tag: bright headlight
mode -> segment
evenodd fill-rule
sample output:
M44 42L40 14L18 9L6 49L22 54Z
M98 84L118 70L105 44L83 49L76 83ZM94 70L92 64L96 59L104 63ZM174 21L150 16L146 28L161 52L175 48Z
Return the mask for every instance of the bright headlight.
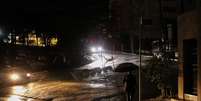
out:
M91 52L100 52L104 51L103 47L99 46L100 47L91 47L90 51L91 49Z
M99 53L100 52L104 50L103 49L100 45L98 48Z
M29 77L32 75L29 73L27 73L26 76Z
M14 81L16 81L20 79L20 78L19 74L15 73L14 73L10 75L10 79Z

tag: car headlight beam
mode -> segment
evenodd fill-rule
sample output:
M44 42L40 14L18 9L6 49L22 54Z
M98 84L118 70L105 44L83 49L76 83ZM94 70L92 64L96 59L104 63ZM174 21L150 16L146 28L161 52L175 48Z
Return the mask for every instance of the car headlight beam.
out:
M32 75L29 73L27 73L26 76L29 77Z
M15 73L14 73L10 75L10 79L14 81L16 81L20 79L20 78L19 74Z

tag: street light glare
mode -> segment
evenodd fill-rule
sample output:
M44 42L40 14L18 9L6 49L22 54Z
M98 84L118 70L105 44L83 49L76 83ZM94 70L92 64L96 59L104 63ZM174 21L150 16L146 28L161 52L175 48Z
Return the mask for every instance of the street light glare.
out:
M98 50L99 52L104 50L103 49L102 47L98 47Z
M100 47L91 47L91 52L102 52L103 51L103 47L99 46Z
M20 79L20 78L18 74L11 74L10 77L11 80L15 81Z
M92 52L96 52L96 48L94 47L92 47L91 50Z

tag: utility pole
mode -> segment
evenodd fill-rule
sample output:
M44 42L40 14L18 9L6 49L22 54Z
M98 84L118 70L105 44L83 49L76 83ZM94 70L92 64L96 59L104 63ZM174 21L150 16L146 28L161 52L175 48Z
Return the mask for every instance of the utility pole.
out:
M142 85L141 80L141 69L142 65L141 67L142 62L141 64L142 60L141 54L142 46L142 35L143 29L142 31L143 26L143 22L142 19L143 21L144 4L144 0L130 0L131 2L130 1L132 11L131 15L133 19L132 20L132 26L136 28L137 29L136 31L139 35L139 62L140 62L138 70L138 91L139 95L138 97L139 101L141 101L141 96L142 92L141 85ZM133 37L132 35L131 42L132 44L131 45L133 45ZM136 19L135 21L133 20ZM133 48L132 46L130 47Z
M131 17L128 18L132 21L130 21L129 26L135 27L133 26L134 24L134 20L135 16L134 16L133 12L135 8L133 7L135 6L133 0L128 0L129 8L130 9L128 9ZM134 53L134 34L133 36L134 32L132 29L134 28L129 28L128 34L129 32L129 36L130 40L129 38L130 42L130 47L131 53Z
M143 28L142 24L143 24L142 20L142 16L141 14L139 21L140 19L139 23L140 21L139 26L139 58L140 62L138 71L139 75L139 101L141 101L141 65L142 59L141 55L142 43L142 26Z
M129 32L130 36L130 43L131 53L134 53L134 41L132 33L130 34Z
M141 71L142 67L141 69L142 65L142 55L141 57L142 53L141 55L142 46L142 42L143 28L143 22L144 8L145 10L144 6L144 2L145 2L147 1L144 0L140 1L140 5L139 3L140 6L139 11L138 15L139 13L139 63L140 61L139 68L139 72L138 70L139 74L139 101L141 101L141 96L142 92L141 85L142 85L141 80Z

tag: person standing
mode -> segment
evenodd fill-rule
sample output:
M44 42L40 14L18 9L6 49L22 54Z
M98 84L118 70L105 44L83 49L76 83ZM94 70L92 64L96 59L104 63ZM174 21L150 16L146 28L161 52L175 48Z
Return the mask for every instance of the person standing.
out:
M130 72L126 75L125 76L123 81L124 87L124 89L126 93L127 101L133 101L134 97L135 90L136 86L136 79L134 75L133 76L132 72Z

